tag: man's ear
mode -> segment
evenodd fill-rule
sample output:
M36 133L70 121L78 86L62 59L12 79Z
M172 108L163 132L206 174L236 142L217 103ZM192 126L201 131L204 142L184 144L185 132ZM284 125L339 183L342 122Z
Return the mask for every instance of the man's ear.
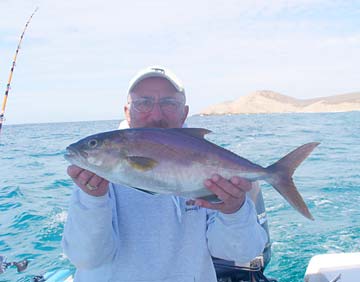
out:
M182 123L183 125L188 115L189 111L189 107L190 106L186 105L185 104L183 118Z
M124 111L125 117L130 127L131 118L130 115L130 111L129 104L126 104L124 107Z

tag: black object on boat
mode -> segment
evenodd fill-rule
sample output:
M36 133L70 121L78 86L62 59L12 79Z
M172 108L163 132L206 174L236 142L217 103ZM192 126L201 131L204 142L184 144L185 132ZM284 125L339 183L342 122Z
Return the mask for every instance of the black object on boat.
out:
M7 269L8 268L14 266L16 267L18 272L22 272L23 271L27 268L29 261L25 259L17 262L6 262L6 257L1 255L0 256L0 274L5 272Z

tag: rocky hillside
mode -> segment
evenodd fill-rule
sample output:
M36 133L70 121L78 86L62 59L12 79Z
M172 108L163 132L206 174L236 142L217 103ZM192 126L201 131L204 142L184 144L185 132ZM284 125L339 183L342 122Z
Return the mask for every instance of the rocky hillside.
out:
M312 99L302 100L283 95L272 91L264 90L260 91L257 91L246 96L243 96L236 100L213 105L201 111L200 114L208 115L235 114L268 113L279 113L302 112L335 112L360 111L360 92Z

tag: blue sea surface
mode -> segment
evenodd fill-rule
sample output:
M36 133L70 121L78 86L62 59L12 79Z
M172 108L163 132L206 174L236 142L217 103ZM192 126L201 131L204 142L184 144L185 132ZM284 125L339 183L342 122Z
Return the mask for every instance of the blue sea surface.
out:
M327 253L360 251L360 112L341 113L285 114L210 116L193 116L188 119L188 127L204 127L214 131L205 138L263 166L272 164L291 150L302 144L315 141L321 143L310 156L295 172L294 179L300 192L308 205L316 221L309 221L296 212L274 189L265 183L262 184L272 243L272 259L265 272L268 277L276 278L280 282L302 281L308 262L313 255ZM4 125L0 138L0 254L6 256L10 262L29 258L30 262L26 271L18 274L14 268L9 268L6 273L0 275L0 281L31 281L32 277L53 270L66 268L75 269L62 253L60 243L66 217L69 198L74 185L66 173L67 162L62 158L67 145L90 134L117 128L119 121L85 122L17 125Z

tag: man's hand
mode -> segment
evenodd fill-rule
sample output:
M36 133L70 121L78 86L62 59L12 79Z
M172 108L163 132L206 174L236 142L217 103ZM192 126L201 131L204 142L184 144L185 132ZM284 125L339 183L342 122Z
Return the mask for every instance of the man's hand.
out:
M99 197L105 195L108 191L108 187L109 181L106 180L89 171L83 169L79 167L74 165L70 165L67 169L67 173L78 186L85 192L90 195Z
M211 203L205 200L201 199L196 199L193 204L206 208L217 210L223 213L228 214L234 213L239 210L244 203L246 194L246 192L250 191L252 187L252 182L240 177L235 176L228 180L217 174L214 174L211 178L204 181L204 185L219 198L223 202L217 203Z

